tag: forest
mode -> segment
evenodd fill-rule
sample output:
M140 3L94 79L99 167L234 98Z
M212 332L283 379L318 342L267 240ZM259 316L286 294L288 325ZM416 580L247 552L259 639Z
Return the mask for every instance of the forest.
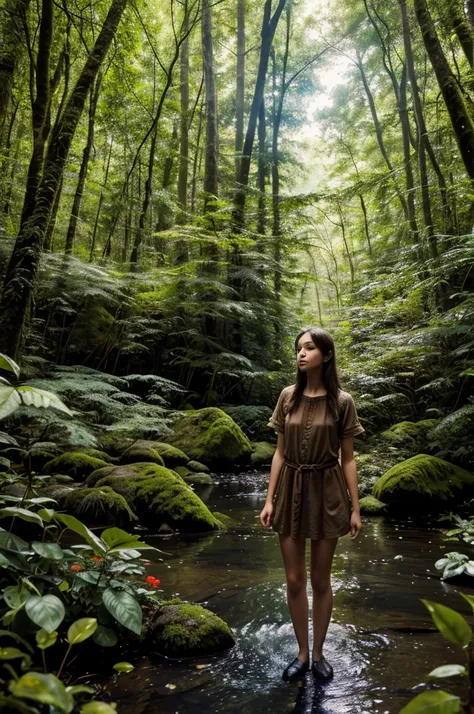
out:
M110 0L0 0L0 527L1 709L35 714L131 712L315 712L474 714L474 647L471 627L474 593L474 0ZM275 448L275 432L267 425L282 388L295 382L295 336L311 324L333 335L342 388L353 395L365 434L354 439L364 531L356 547L345 541L335 560L335 623L330 643L346 670L344 682L326 691L277 689L273 664L291 651L279 556L257 524ZM244 674L249 656L260 665Z

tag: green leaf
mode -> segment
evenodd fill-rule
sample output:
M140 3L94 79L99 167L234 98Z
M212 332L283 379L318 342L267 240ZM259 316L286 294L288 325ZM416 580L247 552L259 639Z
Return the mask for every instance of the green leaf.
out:
M50 633L43 629L36 632L36 640L38 648L43 650L48 648L52 646L56 643L58 635L57 631Z
M72 685L66 687L66 691L70 693L74 696L78 694L84 693L93 694L96 692L93 688L86 685Z
M73 623L69 628L67 634L68 642L72 645L79 644L93 635L97 628L98 624L96 618L81 618Z
M3 593L3 597L5 601L9 608L17 610L23 606L26 601L29 597L29 593L24 589L16 585L12 585L5 588Z
M13 517L17 517L21 519L26 521L35 523L43 527L43 522L40 516L36 513L27 509L12 506L0 509L0 518Z
M28 543L16 535L1 531L0 534L0 547L2 547L6 550L27 555L31 554Z
M67 580L63 580L58 587L58 589L62 592L66 592L70 590L72 588Z
M74 701L72 695L68 693L61 681L51 674L46 674L35 672L29 672L16 681L10 683L9 688L12 694L17 697L30 699L51 706L56 707L67 714L71 712L74 706Z
M102 595L102 599L105 607L110 613L119 623L137 634L141 634L142 618L142 611L140 605L134 597L123 591L116 591L111 588L107 588Z
M31 543L32 549L39 555L44 558L51 560L58 561L63 559L64 555L62 548L58 544L54 543L44 543L35 541Z
M421 600L430 613L436 626L446 639L464 648L467 648L472 639L472 632L470 627L462 615L452 609L440 604L427 600Z
M9 637L20 643L25 647L32 653L34 648L28 643L28 641L21 636L16 633L6 630L0 629L0 637Z
M100 646L105 647L111 647L116 645L118 641L117 634L113 630L102 625L99 625L95 633L93 638L94 642Z
M54 509L42 508L37 511L37 513L44 521L49 522L52 520L55 514L56 513Z
M113 669L121 673L128 673L134 670L134 666L130 663L126 662L120 662L113 665Z
M70 416L74 415L69 409L54 393L27 385L18 387L17 391L20 395L21 399L26 406L34 406L38 408L46 408L51 407L63 412Z
M82 706L80 710L80 714L117 714L116 710L111 706L104 702L96 701L92 701Z
M0 660L8 660L26 657L27 655L23 652L17 648L13 647L0 647Z
M0 432L0 443L4 443L9 444L16 446L18 446L18 443L16 439L5 432Z
M32 595L26 603L25 608L28 615L33 622L50 633L54 632L62 622L65 616L65 609L63 604L59 598L50 594L43 596Z
M400 712L400 714L458 714L461 710L461 702L460 698L441 690L422 692L416 697L406 706Z
M112 553L120 550L135 549L139 550L150 549L159 550L152 546L140 541L140 536L130 534L120 528L112 527L103 531L101 535L102 540L109 546L109 552Z
M12 359L3 353L0 353L0 368L7 371L14 373L18 379L20 375L20 369L17 363Z
M462 592L458 593L470 604L474 612L474 597L473 595L469 595Z
M462 665L453 664L451 665L446 665L435 668L432 672L429 673L428 677L439 678L455 676L462 675L466 675L468 670Z
M16 389L12 386L0 384L0 419L3 419L13 413L22 404L21 399Z
M54 518L64 525L69 529L81 535L92 548L94 552L102 554L106 551L106 547L102 541L78 519L70 515L57 513Z

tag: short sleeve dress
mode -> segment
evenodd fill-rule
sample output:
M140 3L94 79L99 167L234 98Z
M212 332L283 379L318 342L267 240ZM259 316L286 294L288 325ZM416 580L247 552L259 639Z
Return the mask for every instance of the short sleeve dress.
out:
M268 426L285 434L284 462L281 468L273 500L274 507L271 524L273 530L283 535L302 536L314 539L331 538L346 535L350 530L351 506L343 470L338 459L341 439L350 436L357 436L366 431L359 422L354 400L349 393L339 390L338 396L339 408L339 422L335 421L327 405L327 395L312 397L302 395L298 408L289 416L287 412L288 402L295 385L283 388Z

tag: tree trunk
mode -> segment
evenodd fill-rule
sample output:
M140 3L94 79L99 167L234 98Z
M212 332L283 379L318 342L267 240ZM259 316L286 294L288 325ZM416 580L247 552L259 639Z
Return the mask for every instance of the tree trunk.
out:
M474 126L453 73L446 58L425 0L414 0L415 11L422 34L427 53L437 78L451 121L454 133L465 168L471 180L474 180Z
M95 116L99 95L101 80L100 72L95 83L91 86L90 95L90 103L88 123L88 132L86 144L84 148L79 174L78 181L74 197L68 229L66 237L65 251L66 255L72 253L74 244L77 225L82 199L84 191L90 155L94 140L94 132Z
M265 0L264 12L261 33L261 44L258 71L253 97L250 110L242 157L240 164L237 185L234 200L233 218L234 232L239 232L243 226L245 215L245 205L252 153L260 107L263 98L271 46L280 17L287 0L280 0L272 17L271 14L271 0Z
M259 114L258 131L258 188L259 192L258 199L258 219L257 232L261 235L265 235L266 229L266 198L265 194L266 188L266 175L267 171L266 150L266 128L265 101L262 100Z
M109 150L107 160L105 171L104 182L101 188L93 229L91 240L90 254L89 257L89 263L92 263L96 246L97 234L101 210L104 198L104 192L107 186L112 153L113 145L113 137L112 135L110 142Z
M450 232L452 228L452 217L447 194L446 182L434 152L425 122L423 110L415 69L412 49L410 29L408 20L406 0L399 0L402 19L402 26L404 42L405 56L413 100L415 113L415 119L417 127L417 135L421 138L424 148L428 154L433 168L436 174L442 203L442 208L445 220L445 229Z
M209 201L218 196L218 150L217 97L215 83L215 75L213 51L211 7L211 0L203 0L202 9L202 47L205 89L205 113L206 123L204 179L205 211Z
M179 222L186 223L187 207L188 173L189 155L189 41L187 37L181 48L180 67L180 149L178 183L178 200L181 210L179 217ZM185 1L185 10L184 31L187 32L189 21L188 15L187 0Z
M36 284L37 275L43 242L56 192L60 182L73 138L84 107L88 92L98 73L112 41L126 5L126 0L112 0L108 13L91 53L88 57L64 110L63 116L56 126L52 134L45 162L43 175L31 219L27 221L17 239L7 271L0 306L0 323L3 329L0 338L0 350L17 359L21 352L24 330Z
M236 81L236 106L235 111L236 123L235 146L235 163L236 179L238 179L240 162L243 147L244 129L245 78L245 54L246 48L245 25L245 0L237 0L237 58Z
M474 68L474 39L473 30L466 16L464 9L464 4L458 0L451 0L447 3L446 14L447 21L455 32L464 53L472 70Z
M22 53L23 47L23 29L30 0L7 0L3 9L3 18L0 24L0 36L1 40L0 51L0 124L7 114L12 93L14 77L16 70L18 60Z

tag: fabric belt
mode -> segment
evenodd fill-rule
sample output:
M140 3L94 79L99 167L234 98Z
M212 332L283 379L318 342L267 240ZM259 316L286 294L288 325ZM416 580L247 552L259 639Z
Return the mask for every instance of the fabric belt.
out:
M301 511L302 473L305 470L317 472L336 466L339 462L337 458L331 461L323 463L306 464L294 463L284 458L284 464L290 468L295 469L295 475L293 489L293 503L296 508L296 512L293 517L295 522L295 526L298 524ZM320 482L321 502L321 510L322 518L321 527L322 537L324 537L324 479L320 478L316 480Z

